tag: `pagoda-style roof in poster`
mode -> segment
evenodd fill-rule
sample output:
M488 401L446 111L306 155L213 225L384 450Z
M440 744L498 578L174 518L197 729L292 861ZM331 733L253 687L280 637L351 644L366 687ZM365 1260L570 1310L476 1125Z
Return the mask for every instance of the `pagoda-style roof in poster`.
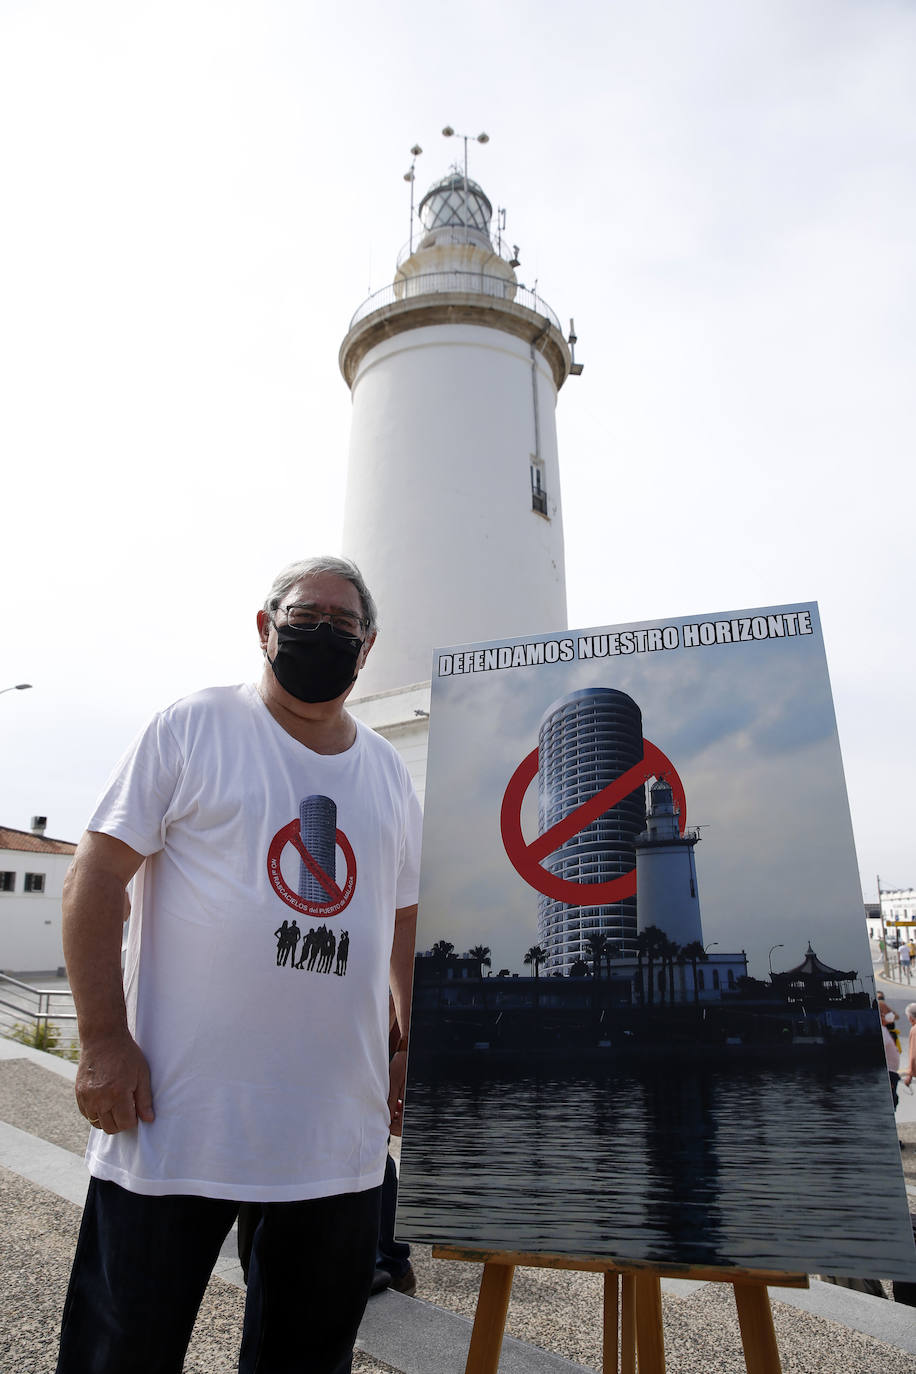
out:
M407 1238L480 1248L597 1257L659 1265L742 1267L855 1276L916 1278L916 1268L821 628L815 604L584 630L439 651L434 661L418 943L398 1226Z

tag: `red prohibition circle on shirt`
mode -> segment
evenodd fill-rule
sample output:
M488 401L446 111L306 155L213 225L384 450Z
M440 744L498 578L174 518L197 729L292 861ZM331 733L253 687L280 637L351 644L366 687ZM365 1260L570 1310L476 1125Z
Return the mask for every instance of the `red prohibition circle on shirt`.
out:
M354 893L357 874L356 858L352 847L344 832L339 829L335 831L336 844L345 857L347 868L346 878L342 886L338 886L333 875L327 874L311 854L302 840L299 819L294 819L275 834L269 846L267 862L268 875L272 886L279 897L297 912L306 916L329 918L340 914L349 903ZM301 897L291 889L284 878L281 867L281 856L287 844L291 844L296 850L303 864L328 894L328 902L313 902Z

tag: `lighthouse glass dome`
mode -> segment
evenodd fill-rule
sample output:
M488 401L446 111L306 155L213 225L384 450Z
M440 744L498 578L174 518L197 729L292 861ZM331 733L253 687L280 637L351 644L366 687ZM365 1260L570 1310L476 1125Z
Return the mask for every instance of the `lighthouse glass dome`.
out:
M422 223L428 232L451 226L456 226L474 229L488 236L492 214L492 206L482 189L477 183L468 178L466 191L464 175L456 169L431 187L420 202L419 215Z

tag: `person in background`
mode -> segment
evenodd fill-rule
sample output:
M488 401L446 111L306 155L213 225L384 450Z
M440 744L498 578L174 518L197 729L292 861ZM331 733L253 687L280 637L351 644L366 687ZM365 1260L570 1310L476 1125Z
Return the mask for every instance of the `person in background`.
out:
M909 1023L909 1034L900 1058L900 1076L905 1085L909 1086L916 1072L916 1002L906 1005L905 1014Z
M898 949L898 960L901 976L901 981L905 980L908 984L911 980L911 959L909 947L906 943L902 943Z

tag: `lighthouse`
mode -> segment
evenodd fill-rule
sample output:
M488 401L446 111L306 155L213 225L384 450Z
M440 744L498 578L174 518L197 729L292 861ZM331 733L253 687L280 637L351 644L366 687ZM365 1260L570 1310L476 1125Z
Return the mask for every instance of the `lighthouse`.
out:
M369 297L354 314L339 353L340 368L353 396L343 548L359 565L380 607L380 633L349 706L399 747L422 794L433 648L552 631L566 626L564 551L555 411L558 392L571 372L579 372L555 314L542 298L517 279L518 256L493 226L493 205L480 186L457 167L430 187L419 203L417 228L399 257L391 285Z
M682 946L703 942L700 908L694 851L700 835L696 830L681 833L671 785L661 777L651 786L645 831L635 839L636 854L638 925L640 932L654 926L662 930L669 939Z

